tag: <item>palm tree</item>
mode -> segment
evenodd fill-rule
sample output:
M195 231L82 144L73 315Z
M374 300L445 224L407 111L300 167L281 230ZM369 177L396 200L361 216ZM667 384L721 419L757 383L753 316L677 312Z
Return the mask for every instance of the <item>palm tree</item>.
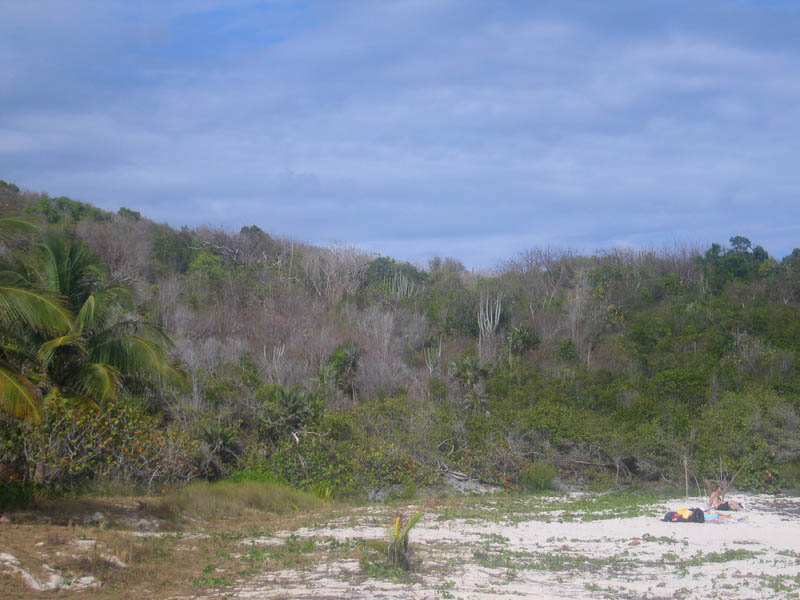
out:
M169 359L170 340L160 328L139 319L135 314L131 288L121 283L109 283L105 265L85 244L76 239L68 242L62 237L46 236L42 242L44 284L64 298L75 317L73 325L65 335L45 341L40 347L38 355L52 385L51 394L88 404L104 401L114 396L124 379L140 382L179 377Z
M72 327L73 317L62 298L56 294L31 283L24 265L19 261L9 258L0 260L0 411L19 418L38 419L38 407L41 401L35 353L32 349L33 340L38 337L55 335L66 332ZM15 233L35 231L35 226L25 220L12 217L1 217L0 222L0 241L10 239Z
M14 285L6 288L7 305L21 294L19 290L36 290L39 312L22 305L10 313L14 325L2 339L7 342L0 351L0 409L15 416L38 419L38 408L42 399L62 399L78 405L95 406L114 397L124 383L143 382L180 378L169 359L170 340L160 329L135 317L132 291L126 285L109 282L105 265L82 241L49 234L41 241L35 269L29 269L27 278L20 273L24 268L19 266ZM45 298L50 300L65 318L60 322L52 322L54 315L43 316L41 306Z

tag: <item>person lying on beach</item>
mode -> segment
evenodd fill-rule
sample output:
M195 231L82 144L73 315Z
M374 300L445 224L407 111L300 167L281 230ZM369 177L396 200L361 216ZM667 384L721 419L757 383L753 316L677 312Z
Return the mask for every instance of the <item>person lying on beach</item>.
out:
M712 509L705 511L699 508L691 508L681 507L673 511L667 512L662 521L673 522L700 523L710 522L713 523L736 523L748 520L748 516L736 517L718 512Z
M717 512L714 509L709 511L705 511L704 514L705 522L739 522L746 521L748 518L747 514L741 517L736 517Z
M712 491L709 500L709 508L724 511L738 511L743 510L743 506L737 502L732 500L730 501L723 501L723 496L724 494L721 485L717 485Z

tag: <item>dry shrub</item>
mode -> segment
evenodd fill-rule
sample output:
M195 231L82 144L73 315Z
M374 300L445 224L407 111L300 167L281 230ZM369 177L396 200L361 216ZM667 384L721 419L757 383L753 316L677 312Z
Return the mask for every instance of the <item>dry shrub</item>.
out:
M627 351L617 338L609 336L600 340L598 344L593 348L591 356L591 366L597 369L606 369L613 372L621 372L629 365L630 361Z
M326 248L304 247L302 261L302 269L306 283L320 299L329 305L336 305L344 296L354 294L359 288L363 282L366 270L369 264L374 257L352 246L341 244L334 244Z
M79 237L101 256L108 266L113 279L132 282L140 292L144 290L146 285L142 276L148 268L148 262L152 249L152 238L149 231L151 225L145 221L131 222L117 216L113 221L100 223L85 219L77 224L76 231Z

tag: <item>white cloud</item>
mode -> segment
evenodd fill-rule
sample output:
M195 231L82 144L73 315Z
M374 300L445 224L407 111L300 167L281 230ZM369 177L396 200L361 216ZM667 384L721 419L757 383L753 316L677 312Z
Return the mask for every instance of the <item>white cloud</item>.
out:
M282 37L243 42L237 34L265 16L263 4L208 2L147 3L133 10L127 3L53 3L50 10L18 8L0 28L0 69L15 85L0 92L0 153L5 179L56 194L67 194L115 210L121 204L174 224L256 224L272 232L316 242L343 239L398 258L450 254L478 267L538 243L588 248L702 235L721 240L752 227L765 237L756 241L774 252L788 252L789 234L777 232L800 211L791 203L800 182L795 165L800 135L800 62L792 46L745 44L717 33L713 26L656 30L644 21L613 32L564 11L539 14L531 8L490 11L482 3L414 2L311 4L302 27L287 19ZM207 39L230 47L198 56L179 46L186 36L200 44ZM29 53L3 35L17 28L17 39L39 42ZM174 29L201 18L196 33ZM769 212L755 209L767 197L774 202ZM295 10L295 3L275 2L279 10Z

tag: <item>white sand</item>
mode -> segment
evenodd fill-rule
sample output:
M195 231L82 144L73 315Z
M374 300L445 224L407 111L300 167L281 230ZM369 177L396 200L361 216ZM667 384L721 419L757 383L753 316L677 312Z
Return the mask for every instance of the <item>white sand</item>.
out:
M655 517L616 518L583 522L545 522L534 520L507 523L473 519L444 520L432 511L411 531L411 544L422 564L409 583L366 577L353 559L329 562L304 571L285 571L254 578L232 593L232 597L259 599L314 598L320 600L373 598L394 599L462 598L479 600L502 597L543 598L713 598L736 599L797 597L800 585L800 499L781 499L777 507L773 498L765 496L738 496L748 509L749 522L732 524L666 523ZM330 537L340 540L385 538L386 529L379 526L354 527L341 524L293 532L299 537L314 536L318 541ZM655 508L661 515L682 505L703 507L705 499L695 498ZM248 540L256 544L281 543L281 538ZM376 520L366 512L364 520Z

